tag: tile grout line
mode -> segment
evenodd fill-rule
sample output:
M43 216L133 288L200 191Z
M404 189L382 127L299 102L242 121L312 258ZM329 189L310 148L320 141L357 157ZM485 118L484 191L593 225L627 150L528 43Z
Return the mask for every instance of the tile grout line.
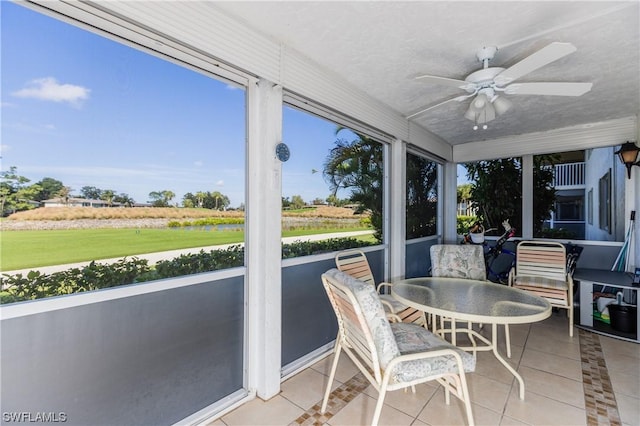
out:
M587 417L587 425L592 426L605 425L620 426L621 422L617 405L598 335L581 329L579 329L580 350L585 402L585 410Z
M332 391L329 397L326 413L320 413L322 400L315 404L299 417L290 423L290 426L307 425L311 425L320 426L324 424L351 401L365 390L370 384L362 373L358 373L343 384Z

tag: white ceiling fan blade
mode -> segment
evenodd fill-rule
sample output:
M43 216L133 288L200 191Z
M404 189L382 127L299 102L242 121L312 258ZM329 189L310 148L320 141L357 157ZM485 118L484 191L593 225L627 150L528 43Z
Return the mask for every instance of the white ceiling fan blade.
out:
M428 75L415 76L415 80L420 80L429 83L443 85L453 87L462 88L466 87L469 83L465 81L443 77Z
M512 95L540 95L563 96L580 96L590 91L592 87L592 83L555 82L533 82L531 83L515 83L510 85L505 88L504 93Z
M576 47L570 43L553 42L500 73L493 79L498 86L503 86L510 83L515 80L548 64L576 51Z
M406 117L406 119L410 119L423 113L430 110L438 107L445 104L453 101L457 101L460 102L474 95L475 94L470 94L472 95L466 95L460 96L446 100L442 102L432 105L416 112Z

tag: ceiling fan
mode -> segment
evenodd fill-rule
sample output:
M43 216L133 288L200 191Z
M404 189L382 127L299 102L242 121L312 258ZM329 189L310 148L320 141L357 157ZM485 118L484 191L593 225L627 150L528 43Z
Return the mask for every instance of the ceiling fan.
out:
M519 78L576 51L576 47L570 43L553 42L508 68L496 67L490 67L489 62L495 56L498 47L482 47L476 54L479 61L483 64L483 68L468 75L464 80L428 75L419 76L414 79L436 84L456 87L468 93L430 106L408 116L407 120L452 101L461 102L470 98L474 98L466 112L464 117L474 122L474 130L480 125L487 129L486 123L508 111L512 106L512 102L502 95L542 95L565 96L580 96L591 90L592 83L572 82L533 82L513 83Z

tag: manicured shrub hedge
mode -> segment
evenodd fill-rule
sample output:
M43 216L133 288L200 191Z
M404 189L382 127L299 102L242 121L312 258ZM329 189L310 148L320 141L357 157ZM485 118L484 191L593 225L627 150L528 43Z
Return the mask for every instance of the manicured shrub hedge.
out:
M134 257L122 259L114 263L104 264L93 262L82 268L75 268L50 274L43 274L37 271L31 271L25 276L18 274L11 276L6 274L0 277L0 287L5 290L0 291L0 300L2 304L43 298L155 280L243 266L244 262L244 247L235 245L224 249L181 255L173 259L160 261L153 267L148 265L148 261ZM290 258L318 254L374 244L352 238L334 238L326 240L311 242L298 241L282 245L282 258Z
M132 258L124 258L114 263L108 264L101 264L94 261L82 268L73 268L63 271L50 274L43 274L38 271L32 270L25 276L18 274L11 276L5 274L0 280L0 285L4 289L0 294L0 303L7 303L75 293L113 287L133 283L137 277L150 271L147 260Z

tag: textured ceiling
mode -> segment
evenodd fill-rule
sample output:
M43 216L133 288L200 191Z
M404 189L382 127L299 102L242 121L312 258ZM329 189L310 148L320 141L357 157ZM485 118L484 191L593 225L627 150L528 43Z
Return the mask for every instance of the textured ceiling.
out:
M498 51L490 66L508 67L553 41L569 42L577 46L577 51L521 78L519 82L548 81L593 82L592 91L580 97L509 95L514 107L503 115L490 122L487 130L472 130L473 123L463 117L469 102L451 102L417 116L413 120L452 144L516 135L637 115L640 109L640 2L553 1L533 2L506 1L496 2L426 1L366 2L300 1L216 2L215 6L280 43L298 51L320 65L338 74L353 85L406 116L432 105L465 93L460 89L415 81L414 76L425 74L461 79L483 66L474 56L481 46L498 46Z

